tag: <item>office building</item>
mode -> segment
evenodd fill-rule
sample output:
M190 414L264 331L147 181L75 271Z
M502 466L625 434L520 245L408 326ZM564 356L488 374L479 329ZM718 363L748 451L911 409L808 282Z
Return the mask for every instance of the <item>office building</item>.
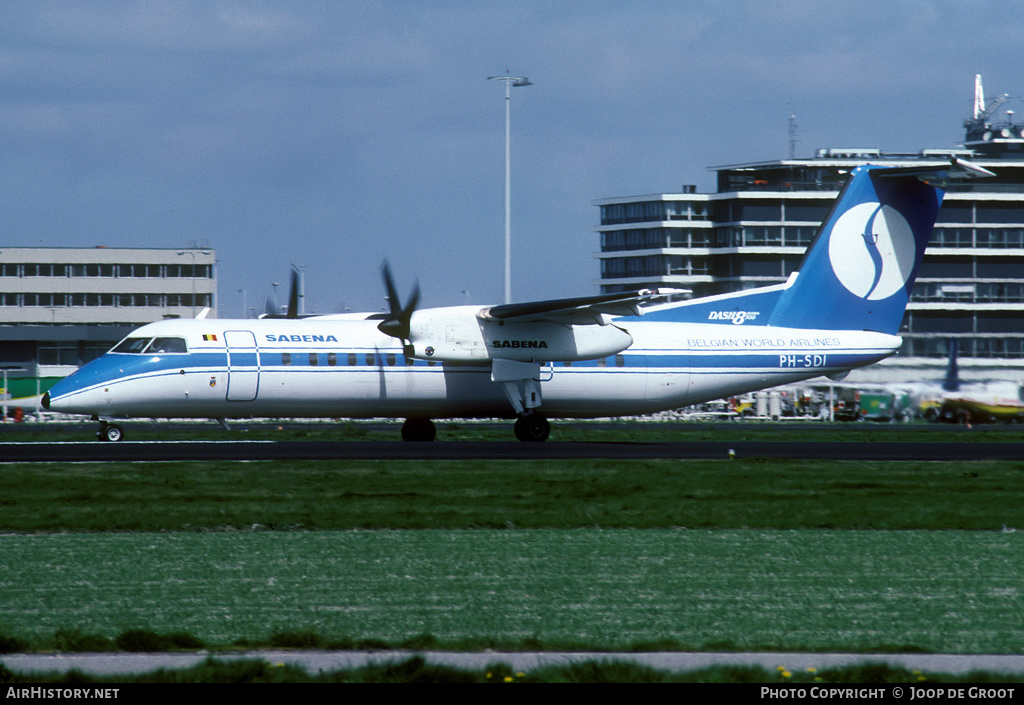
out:
M966 379L1006 379L1024 384L1024 127L1010 111L995 118L1004 98L985 104L978 81L974 116L965 121L966 137L962 146L954 149L927 149L913 153L885 153L876 149L820 149L812 158L794 158L715 167L717 191L699 194L694 186L684 186L680 192L596 200L600 210L600 289L606 293L650 287L688 288L698 297L781 283L799 266L802 256L828 212L850 170L861 164L941 166L954 156L967 159L995 173L996 177L952 184L948 189L900 331L905 343L896 357L859 373L864 381L891 381L936 374L945 363L950 339L957 338L962 374Z
M83 363L99 356L137 327L163 318L193 317L205 308L216 309L215 251L207 249L40 248L0 247L0 368L5 369L9 387L2 392L12 399L36 395Z

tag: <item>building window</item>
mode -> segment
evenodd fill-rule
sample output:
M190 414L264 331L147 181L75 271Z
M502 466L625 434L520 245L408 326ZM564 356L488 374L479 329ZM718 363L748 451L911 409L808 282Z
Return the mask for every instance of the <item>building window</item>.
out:
M104 277L111 278L115 276L115 265L111 264L72 264L70 267L72 277L82 278L85 277Z
M819 224L827 217L831 208L831 201L821 202L822 203L786 201L785 206L785 218L787 222L809 222Z
M744 226L743 231L744 245L751 246L780 246L783 244L782 231L782 227L754 226Z
M938 247L967 248L973 247L974 242L973 229L969 228L941 228L937 227L933 231L932 239L928 242L930 247Z
M979 228L977 232L977 243L978 247L984 247L1001 249L1012 248L1020 248L1024 247L1024 229L1018 228Z
M53 307L61 307L66 306L66 294L34 293L27 293L23 295L23 306Z
M937 218L937 223L969 223L973 222L973 205L970 203L956 202L945 201L942 205Z
M735 203L733 210L733 220L754 221L769 221L773 222L782 220L781 203L773 203L769 201L749 201L743 200Z
M67 270L66 265L60 264L57 265L48 263L31 263L22 265L23 277L53 277L57 276L62 277L66 276ZM10 265L16 270L17 265Z
M78 365L78 350L77 345L62 345L40 344L37 350L38 362L42 365Z
M977 203L976 216L978 223L1019 223L1024 221L1024 207L1018 204L1008 203Z
M1024 266L1020 260L993 261L986 258L979 258L976 265L977 271L977 278L982 279L990 278L1005 279L1014 279L1019 280L1024 279ZM967 274L960 274L961 277L970 276Z

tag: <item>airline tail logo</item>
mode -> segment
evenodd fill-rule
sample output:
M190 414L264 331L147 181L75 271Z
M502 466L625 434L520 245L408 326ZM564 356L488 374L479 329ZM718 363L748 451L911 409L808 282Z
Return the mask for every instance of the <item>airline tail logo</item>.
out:
M834 225L829 242L829 257L834 273L842 285L853 294L863 299L876 301L885 300L905 286L912 273L916 257L916 244L912 229L902 214L893 207L873 202L866 202L853 207L841 215Z

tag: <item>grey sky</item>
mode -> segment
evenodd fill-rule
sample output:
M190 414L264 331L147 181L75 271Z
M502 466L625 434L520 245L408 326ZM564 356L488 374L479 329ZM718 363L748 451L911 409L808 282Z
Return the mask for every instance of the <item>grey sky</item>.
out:
M685 182L712 189L710 166L787 157L789 112L798 116L798 157L822 147L873 147L898 152L957 145L971 107L974 74L982 73L988 94L1024 91L1020 54L1024 16L1014 3L982 0L833 2L825 0L594 1L283 1L279 2L6 0L0 10L0 246L213 246L219 251L220 316L242 314L242 288L258 310L275 280L286 286L290 263L306 268L308 310L378 309L383 303L379 264L389 257L403 293L419 278L425 305L499 302L502 298L504 91L485 77L507 71L529 77L536 85L512 91L513 298L523 300L597 293L597 198L678 190Z

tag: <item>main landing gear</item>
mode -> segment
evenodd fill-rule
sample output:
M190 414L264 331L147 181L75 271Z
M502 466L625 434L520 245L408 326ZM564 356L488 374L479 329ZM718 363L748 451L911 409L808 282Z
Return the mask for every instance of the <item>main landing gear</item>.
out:
M526 413L518 417L514 426L514 431L518 440L522 442L542 442L546 440L550 433L550 424L545 416L535 413Z
M421 442L427 442L434 441L436 437L436 427L430 418L409 418L404 422L401 430L401 434L403 441Z
M515 437L522 442L543 442L550 436L550 424L547 418L540 414L531 412L518 416L514 426ZM407 418L403 425L401 431L402 440L409 442L427 442L434 441L436 437L436 427L431 419L418 417Z
M111 424L101 419L99 428L96 435L98 440L106 442L121 442L124 438L124 431L123 427L117 424Z

